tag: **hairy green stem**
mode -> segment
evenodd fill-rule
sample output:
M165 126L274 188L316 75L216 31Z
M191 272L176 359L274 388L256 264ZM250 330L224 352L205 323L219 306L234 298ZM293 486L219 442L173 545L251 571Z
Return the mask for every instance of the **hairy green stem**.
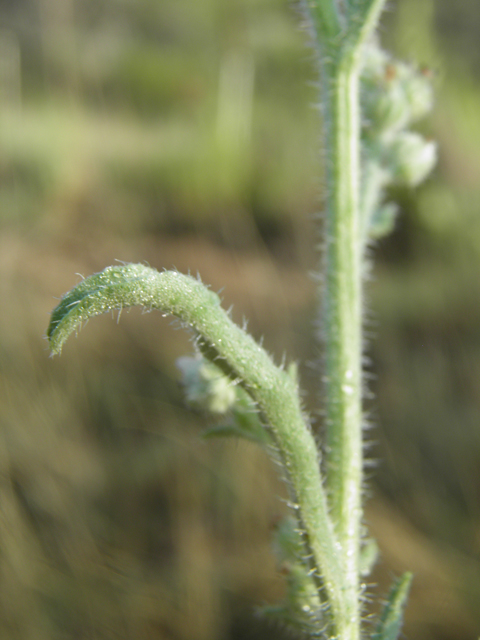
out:
M305 0L315 31L324 42L337 37L341 27L341 19L340 14L336 0Z
M320 474L318 452L314 438L302 412L296 382L291 375L275 366L268 354L244 331L232 322L228 315L220 306L220 299L199 281L176 272L166 271L161 273L143 265L126 265L109 268L83 281L64 296L52 314L47 336L53 353L59 353L67 337L89 318L111 310L138 305L151 309L158 309L176 316L193 328L202 352L236 382L242 384L258 406L260 412L271 431L283 465L291 491L294 510L299 521L309 556L308 561L321 590L322 599L327 605L324 617L331 637L347 638L342 631L346 617L344 596L346 588L335 532L328 513L327 501Z
M356 46L357 50L369 39L376 28L381 14L386 3L386 0L351 0L347 3L350 9L350 18L349 23L350 27L350 31L353 37L351 42Z
M352 640L358 637L359 621L358 588L358 559L360 539L362 460L361 352L362 348L362 252L363 247L359 211L359 136L358 69L350 56L326 69L329 97L329 119L327 131L327 186L328 190L325 229L324 262L324 288L322 304L322 327L324 346L325 411L326 419L326 463L327 487L332 519L341 545L347 591L345 598L348 608L349 631L344 637Z
M363 234L360 210L360 99L359 78L362 46L375 28L384 0L354 0L346 3L345 22L331 38L326 37L325 28L319 28L315 13L309 5L311 19L315 28L320 61L324 131L324 146L326 173L326 211L323 232L323 287L320 314L321 339L324 347L324 403L326 438L325 447L326 459L325 470L330 511L341 550L346 590L344 594L346 613L341 640L357 640L360 636L359 569L362 475L362 314ZM316 5L330 4L317 0Z

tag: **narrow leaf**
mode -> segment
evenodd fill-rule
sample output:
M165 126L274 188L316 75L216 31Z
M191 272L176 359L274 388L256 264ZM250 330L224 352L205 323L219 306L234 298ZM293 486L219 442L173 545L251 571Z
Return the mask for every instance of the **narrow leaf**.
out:
M397 640L400 632L403 619L403 614L413 576L412 572L406 572L396 581L392 587L377 627L376 632L372 635L372 640Z

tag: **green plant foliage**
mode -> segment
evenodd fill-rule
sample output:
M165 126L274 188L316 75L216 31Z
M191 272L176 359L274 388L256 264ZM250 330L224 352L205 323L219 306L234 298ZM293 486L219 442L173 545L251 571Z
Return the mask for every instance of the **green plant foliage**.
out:
M395 582L390 592L376 630L372 637L372 640L397 640L401 631L401 627L403 619L403 613L413 577L413 573L407 572Z
M68 336L94 315L135 306L174 315L192 331L199 357L179 360L188 402L215 414L230 417L228 422L209 429L206 436L233 435L263 443L282 469L289 488L295 525L287 519L277 530L277 547L287 580L287 595L284 605L266 610L313 638L360 640L362 633L361 578L370 572L377 556L375 542L366 537L362 521L363 454L362 304L365 244L369 237L377 237L391 228L395 209L383 203L385 187L396 184L417 185L429 174L436 160L436 146L408 128L431 108L431 94L427 79L410 67L394 61L370 42L385 0L357 0L342 6L333 0L314 0L303 3L318 53L324 112L327 193L324 232L324 284L319 315L324 349L325 463L319 465L319 452L301 403L296 367L279 368L251 336L234 324L221 306L219 297L198 280L175 271L159 272L141 264L127 264L111 267L82 281L63 297L52 313L47 335L53 355L60 353ZM220 78L215 148L221 159L218 186L224 200L232 200L231 178L249 155L254 64L245 54L230 52L225 59ZM377 628L375 640L397 640L411 576L407 574L394 586Z
M91 317L116 309L139 305L148 309L158 309L176 316L191 327L195 333L197 346L205 358L219 368L234 382L242 386L251 397L266 428L270 430L274 445L270 452L282 461L292 496L302 505L301 512L295 504L294 509L305 546L305 555L309 556L320 597L327 601L326 618L333 627L344 625L344 579L334 532L320 475L316 445L300 403L295 368L291 368L286 372L275 366L266 352L244 331L234 324L220 306L220 298L197 280L174 271L159 272L141 264L129 264L109 268L84 280L64 296L52 313L47 335L53 355L59 353L69 335Z
M321 619L323 606L319 597L318 590L314 577L303 559L304 545L301 534L294 518L288 517L280 521L277 525L274 536L274 547L280 572L285 576L287 589L286 597L282 604L262 607L261 612L265 615L283 623L288 627L308 633L312 637L321 637L321 630L326 621Z

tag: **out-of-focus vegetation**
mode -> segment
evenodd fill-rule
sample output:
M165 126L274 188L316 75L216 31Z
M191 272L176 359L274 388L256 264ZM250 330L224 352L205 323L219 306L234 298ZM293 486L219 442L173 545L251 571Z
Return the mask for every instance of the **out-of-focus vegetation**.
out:
M255 604L275 603L282 589L270 548L272 531L284 509L279 499L285 493L268 461L252 443L201 439L205 418L185 409L174 362L192 346L159 315L123 314L118 327L107 317L85 328L81 341L70 341L62 359L49 360L42 337L55 296L73 286L80 272L87 276L120 258L200 273L226 300L277 357L302 360L301 379L314 407L316 354L310 335L315 290L306 273L315 266L310 217L319 207L315 70L293 5L284 0L2 0L0 42L0 499L0 635L7 640L86 638L138 640L227 640L281 638L281 631L252 613ZM402 208L395 233L376 247L373 280L368 286L372 339L371 457L378 462L373 473L366 519L383 552L374 580L384 592L392 574L411 569L416 573L404 633L413 640L461 640L475 636L480 625L480 185L480 97L476 35L480 12L475 1L400 0L386 17L382 38L388 48L429 68L437 80L437 108L426 132L439 141L441 161L435 176L417 192L396 193Z

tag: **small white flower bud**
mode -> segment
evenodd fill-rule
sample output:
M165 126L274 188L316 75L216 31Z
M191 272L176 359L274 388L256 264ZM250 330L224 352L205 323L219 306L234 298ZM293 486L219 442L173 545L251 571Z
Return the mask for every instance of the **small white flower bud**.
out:
M409 67L404 76L402 84L406 99L409 105L410 111L410 117L409 119L411 123L418 121L429 113L433 106L433 91L431 82L428 76L420 72Z
M367 138L376 137L390 138L396 133L404 129L427 114L431 110L433 102L433 94L431 84L428 76L410 65L394 60L387 54L374 45L369 47L365 55L362 73L362 107Z
M187 402L191 404L213 413L224 414L232 408L235 403L237 398L235 388L232 383L223 373L219 368L200 357L182 357L177 360L177 366L180 370L183 376L182 384L184 385Z
M412 132L404 132L397 135L391 145L388 151L388 158L390 167L395 181L412 187L416 186L424 180L434 167L437 159L437 147L435 143L430 141L426 141L420 134Z

